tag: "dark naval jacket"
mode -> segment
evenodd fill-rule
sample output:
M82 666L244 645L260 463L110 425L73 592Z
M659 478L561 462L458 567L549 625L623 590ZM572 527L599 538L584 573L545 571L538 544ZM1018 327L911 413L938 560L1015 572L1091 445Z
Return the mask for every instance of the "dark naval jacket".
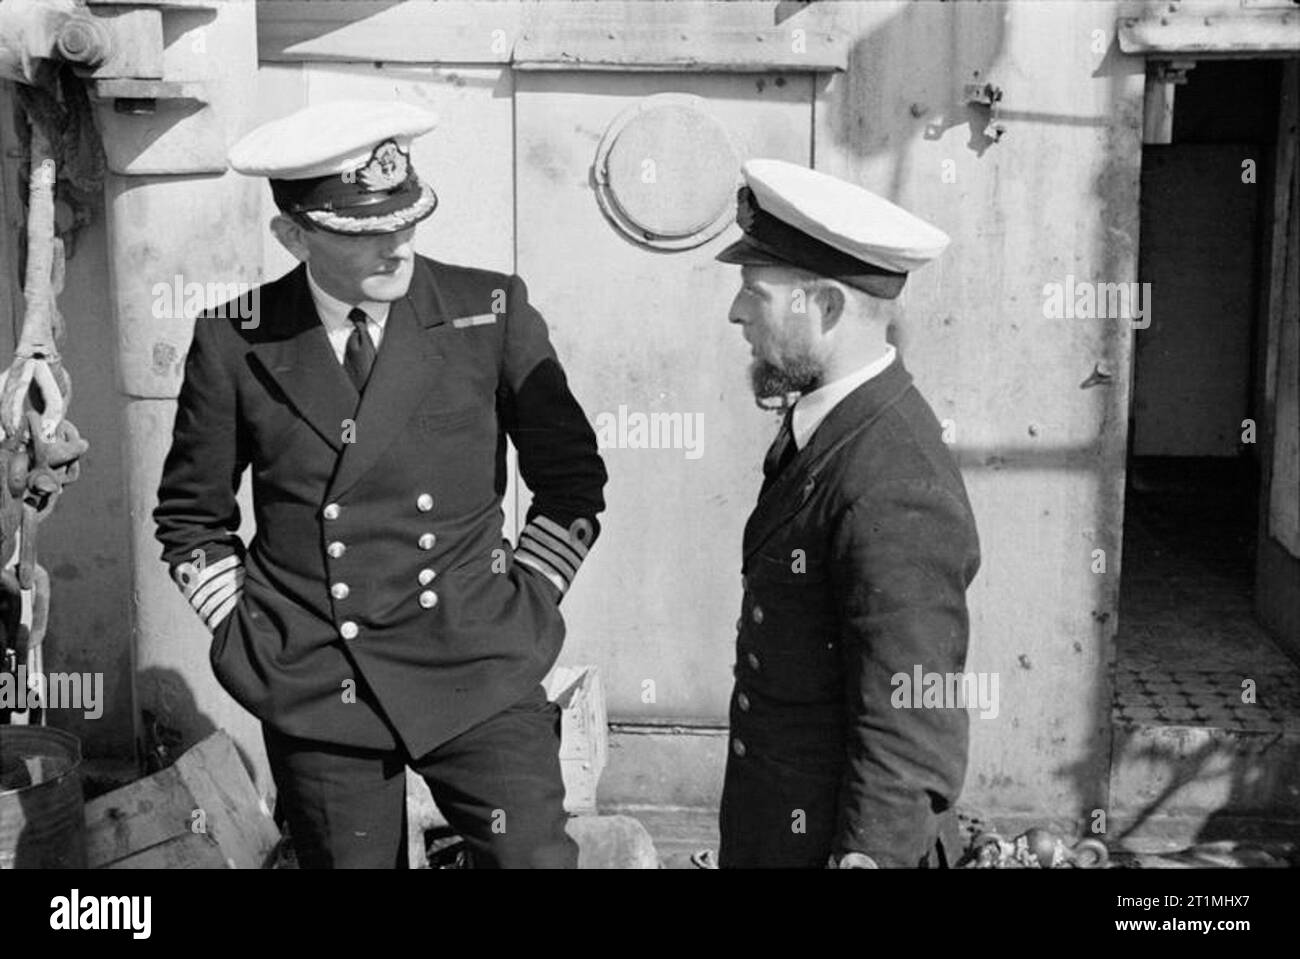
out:
M154 516L163 559L213 634L210 657L217 679L234 698L266 723L287 734L338 744L382 748L401 745L418 757L518 700L537 685L559 654L565 631L558 603L598 533L606 474L589 422L571 393L541 317L529 304L520 278L417 258L408 295L393 303L370 377L361 398L330 347L301 266L255 291L251 320L231 305L197 320ZM507 435L518 449L520 471L534 497L517 550L502 537ZM236 493L244 470L250 470L256 534L247 546L235 535L240 522Z
M961 789L967 762L968 717L965 709L896 707L897 676L964 671L969 637L965 591L980 565L976 528L962 479L941 438L941 426L897 359L834 407L806 444L763 491L744 531L744 593L737 643L736 681L730 710L731 738L721 820L723 866L826 866L828 857L861 852L883 867L937 865L939 851L950 865L956 860L954 805Z

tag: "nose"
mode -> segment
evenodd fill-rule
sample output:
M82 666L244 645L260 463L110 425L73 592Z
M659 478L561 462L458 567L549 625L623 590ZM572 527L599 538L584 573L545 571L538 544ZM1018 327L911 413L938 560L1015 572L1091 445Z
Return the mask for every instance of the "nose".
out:
M413 232L402 231L391 235L388 242L383 245L382 252L386 258L408 259L413 253Z
M744 325L746 320L742 310L740 308L740 294L736 295L729 309L728 316L728 322L732 324Z

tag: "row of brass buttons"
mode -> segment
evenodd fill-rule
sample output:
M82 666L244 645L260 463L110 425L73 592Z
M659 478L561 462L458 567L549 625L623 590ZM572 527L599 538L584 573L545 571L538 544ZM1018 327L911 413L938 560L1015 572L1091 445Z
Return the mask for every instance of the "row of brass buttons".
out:
M339 627L339 634L347 641L359 636L359 626L353 620L344 620ZM437 593L429 588L419 593L418 602L422 608L433 609L438 603ZM350 586L344 582L336 582L330 586L331 596L338 601L345 600L350 594ZM347 547L342 541L334 540L327 545L327 555L337 560L345 554ZM425 532L416 540L419 548L426 551L431 550L436 543L437 537L433 532ZM338 503L328 503L322 511L323 519L331 521L338 519L342 510ZM430 512L434 504L431 494L425 493L417 496L416 507L421 512ZM421 569L417 575L420 586L427 586L437 576L434 570L426 567Z
M733 737L731 744L731 752L738 758L743 758L747 753L747 747L743 740L738 737ZM736 696L737 707L743 712L748 712L751 707L751 702L747 694L742 690L738 690ZM756 672L760 670L761 662L755 652L751 651L745 654L745 661L749 668ZM761 606L755 603L751 610L751 620L756 626L763 623L765 614ZM743 618L737 620L736 627L738 633L743 629ZM742 577L742 586L747 589L747 577Z

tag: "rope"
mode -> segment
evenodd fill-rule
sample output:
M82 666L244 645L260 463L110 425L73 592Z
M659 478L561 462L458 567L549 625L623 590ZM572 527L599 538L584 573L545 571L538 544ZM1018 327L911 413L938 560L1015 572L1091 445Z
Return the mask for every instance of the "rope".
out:
M62 241L55 235L55 190L58 168L51 144L58 138L50 133L51 110L28 109L31 126L27 251L24 290L26 306L21 334L12 362L0 377L0 559L0 670L15 673L19 665L27 666L29 676L40 675L42 645L48 620L50 593L48 573L37 562L37 525L49 515L66 485L79 477L79 460L89 446L66 415L72 384L56 346L63 330L56 303L64 283L64 253ZM36 709L25 714L0 712L0 720L22 723L44 718ZM23 98L29 104L42 101L38 92Z

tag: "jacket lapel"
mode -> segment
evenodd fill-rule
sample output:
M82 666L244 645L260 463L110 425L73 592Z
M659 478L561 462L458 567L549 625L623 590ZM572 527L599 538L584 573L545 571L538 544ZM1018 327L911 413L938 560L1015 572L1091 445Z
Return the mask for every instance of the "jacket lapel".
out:
M897 357L880 375L863 384L837 404L817 428L807 446L800 450L773 483L763 492L745 527L743 548L745 563L779 529L804 506L817 488L820 474L842 447L866 429L910 388L913 379Z
M275 328L266 339L252 344L252 351L303 418L337 451L342 449L342 421L354 413L357 400L356 390L334 354L307 287L304 265L300 265L287 279L283 307L275 311Z
M446 310L430 270L417 259L411 286L406 297L393 303L378 354L359 407L355 413L355 442L346 444L326 498L332 500L346 493L373 465L405 428L412 413L420 406L429 390L439 380L437 365L444 358L437 341L446 327Z

